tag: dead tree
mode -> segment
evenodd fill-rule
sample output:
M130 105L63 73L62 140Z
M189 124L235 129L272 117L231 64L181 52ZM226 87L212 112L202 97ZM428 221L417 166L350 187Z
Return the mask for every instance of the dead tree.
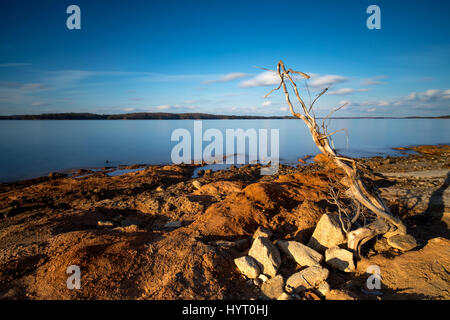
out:
M326 128L323 124L321 128L317 122L313 111L314 104L328 89L323 90L307 107L301 97L296 84L292 76L297 75L309 80L310 76L302 72L295 71L291 69L286 70L283 62L279 61L277 68L277 73L280 79L280 83L278 87L269 92L266 97L276 90L283 89L287 103L293 116L304 121L307 126L318 149L333 162L338 167L342 169L347 177L346 182L348 188L347 192L358 202L363 206L376 215L377 219L371 223L348 232L347 235L347 247L358 253L361 246L366 242L375 236L381 234L388 238L395 235L406 235L406 227L400 219L392 214L378 193L368 187L364 181L364 177L357 162L353 159L338 155L330 143L332 135L338 131L328 134ZM295 112L286 83L291 83L296 98L300 105L300 112ZM351 219L351 223L355 223L357 218Z

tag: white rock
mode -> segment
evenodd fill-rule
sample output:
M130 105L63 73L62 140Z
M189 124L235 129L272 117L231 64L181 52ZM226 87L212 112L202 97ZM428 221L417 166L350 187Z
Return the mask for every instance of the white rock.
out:
M279 300L293 300L291 296L288 294L284 292L276 299Z
M199 181L195 180L192 182L192 184L196 189L200 189L202 185L201 184Z
M285 282L282 275L278 275L268 280L262 284L261 289L262 292L265 297L271 299L276 299L284 292L284 288Z
M106 227L110 227L114 226L113 222L109 221L99 221L97 222L98 226Z
M234 263L235 263L240 272L249 278L253 279L257 278L260 274L260 269L258 265L254 259L249 256L245 256L238 258L234 259Z
M318 288L318 292L323 296L325 296L327 292L331 291L330 290L330 287L328 283L325 281L321 283Z
M258 276L258 280L259 278L262 282L266 282L269 278L264 274L261 274Z
M256 231L253 236L253 239L255 239L259 237L263 237L271 239L269 238L272 236L272 232L268 229L260 226Z
M273 277L276 275L277 271L281 264L281 258L278 250L274 244L267 238L263 237L257 237L254 241L249 251L248 255L255 259L263 273Z
M390 246L396 249L403 251L408 251L414 249L417 245L417 243L415 239L411 235L407 234L403 235L396 235L389 238L387 238L387 241Z
M324 252L326 249L337 246L340 244L345 243L345 236L341 228L339 220L337 214L324 214L319 221L309 242L308 246L320 252Z
M286 284L286 291L288 292L293 291L297 293L301 292L305 290L314 288L327 279L329 272L326 268L324 268L319 265L315 265L307 268L301 271L294 274L287 279Z
M300 265L303 266L312 266L318 264L323 260L323 256L319 253L313 249L299 242L293 241L278 241L276 244L281 251L285 253Z
M335 268L341 271L346 272L351 272L355 270L355 267L353 259L353 253L347 250L336 247L326 249L325 256L326 263Z

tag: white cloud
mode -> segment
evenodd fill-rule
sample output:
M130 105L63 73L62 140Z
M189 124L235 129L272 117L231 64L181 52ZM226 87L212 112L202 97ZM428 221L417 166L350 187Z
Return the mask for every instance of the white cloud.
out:
M364 92L369 90L364 88L360 89L346 88L342 88L332 91L330 91L326 94L333 95L347 95L351 94L355 92Z
M244 81L239 84L239 87L246 88L250 87L267 86L271 86L279 84L280 80L276 72L270 71L265 71L248 80Z
M430 89L422 92L413 92L405 96L387 100L376 100L356 102L351 102L351 109L354 111L364 112L365 111L372 112L376 111L381 114L386 115L402 115L409 114L418 115L418 112L431 112L444 114L448 113L448 105L450 97L450 89L444 90L434 89ZM340 104L344 103L346 101L341 101Z
M337 83L339 83L344 82L348 80L348 78L338 75L322 75L324 76L316 75L311 75L310 85L314 87L328 87Z
M36 102L32 102L31 105L35 107L49 106L51 104L43 102L39 102L35 101Z
M224 75L217 79L213 80L207 80L202 83L208 84L215 83L220 83L232 81L238 79L243 78L248 76L248 74L239 72L235 72L237 73L231 73Z
M268 100L267 100L263 102L263 106L268 106L272 105L272 101Z
M404 98L404 100L409 101L420 102L424 103L429 102L441 102L450 99L450 89L444 90L434 89L430 89L423 92L413 92Z
M387 76L383 75L380 75L369 78L363 79L361 82L361 84L365 86L378 85L386 84L387 83L383 81L379 81L379 80L387 78Z

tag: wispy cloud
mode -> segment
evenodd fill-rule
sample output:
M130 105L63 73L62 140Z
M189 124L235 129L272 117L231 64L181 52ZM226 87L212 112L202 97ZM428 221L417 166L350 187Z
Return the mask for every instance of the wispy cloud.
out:
M448 105L450 101L450 89L444 90L434 89L430 89L422 92L412 92L405 96L389 99L385 99L361 101L342 100L340 104L347 102L349 107L354 111L374 113L375 111L381 115L393 115L424 114L428 112L436 114L448 114Z
M335 84L344 82L348 80L348 78L340 75L320 75L314 74L312 75L311 76L310 85L314 87L329 87Z
M370 89L363 88L359 89L347 88L343 88L339 89L331 91L328 92L329 95L348 95L352 94L356 92L365 92L369 90Z
M0 67L14 67L29 66L32 64L30 63L2 63L1 62Z
M202 83L209 84L216 83L220 83L232 81L238 79L243 78L248 76L248 74L240 72L235 72L237 73L230 73L222 76L217 79L211 80L206 80Z
M272 86L278 84L280 80L276 72L270 71L265 71L250 79L244 81L239 84L239 87L244 88L256 87L265 86Z
M34 107L39 107L48 106L52 105L49 103L36 101L34 102L33 102L30 104Z
M0 82L0 88L12 89L19 90L28 91L39 90L48 89L48 86L44 84L40 83L29 83L9 82Z
M388 77L384 75L379 75L377 76L376 76L364 79L361 82L362 85L366 86L379 85L386 84L386 82L384 81L379 81Z

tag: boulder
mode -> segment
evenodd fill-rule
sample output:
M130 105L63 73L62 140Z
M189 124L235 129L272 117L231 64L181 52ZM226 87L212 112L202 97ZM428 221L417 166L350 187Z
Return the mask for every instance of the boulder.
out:
M289 295L287 293L283 292L277 299L278 300L293 300L293 298Z
M353 253L347 250L336 247L326 249L325 256L326 263L334 268L344 272L353 272L355 269L353 258Z
M202 185L201 184L199 181L195 180L192 182L192 184L196 189L200 189Z
M276 242L277 247L295 261L301 266L312 266L318 264L323 260L323 256L319 253L313 249L299 242L293 241L281 241Z
M344 234L341 228L339 220L337 214L324 214L319 221L309 242L308 246L320 252L324 252L326 249L337 246L340 244L345 243L346 239Z
M329 272L326 268L324 268L319 265L315 265L307 268L290 276L286 282L286 291L291 292L299 293L305 290L314 288L327 279Z
M257 278L260 274L261 272L259 267L255 260L249 256L245 256L238 258L234 259L234 263L235 263L240 272L249 278L253 279Z
M263 237L257 237L254 241L249 251L248 255L255 259L263 273L273 277L276 275L278 269L281 264L281 258L278 250L274 244L267 238Z
M259 237L263 237L271 239L272 233L269 229L260 226L256 231L253 236L253 239L255 239Z
M328 282L325 281L321 283L318 287L318 291L322 296L326 296L326 295L330 290L330 284L329 286Z
M409 235L410 234L406 234L404 235L396 235L389 238L387 238L387 243L392 247L399 250L404 251L408 251L413 249L417 247L417 243L413 236Z
M266 282L269 278L264 274L260 274L258 277L258 279L262 281L262 282Z
M271 299L277 299L283 292L284 294L284 288L285 282L282 275L278 275L268 280L262 284L261 289L262 292L265 297Z

